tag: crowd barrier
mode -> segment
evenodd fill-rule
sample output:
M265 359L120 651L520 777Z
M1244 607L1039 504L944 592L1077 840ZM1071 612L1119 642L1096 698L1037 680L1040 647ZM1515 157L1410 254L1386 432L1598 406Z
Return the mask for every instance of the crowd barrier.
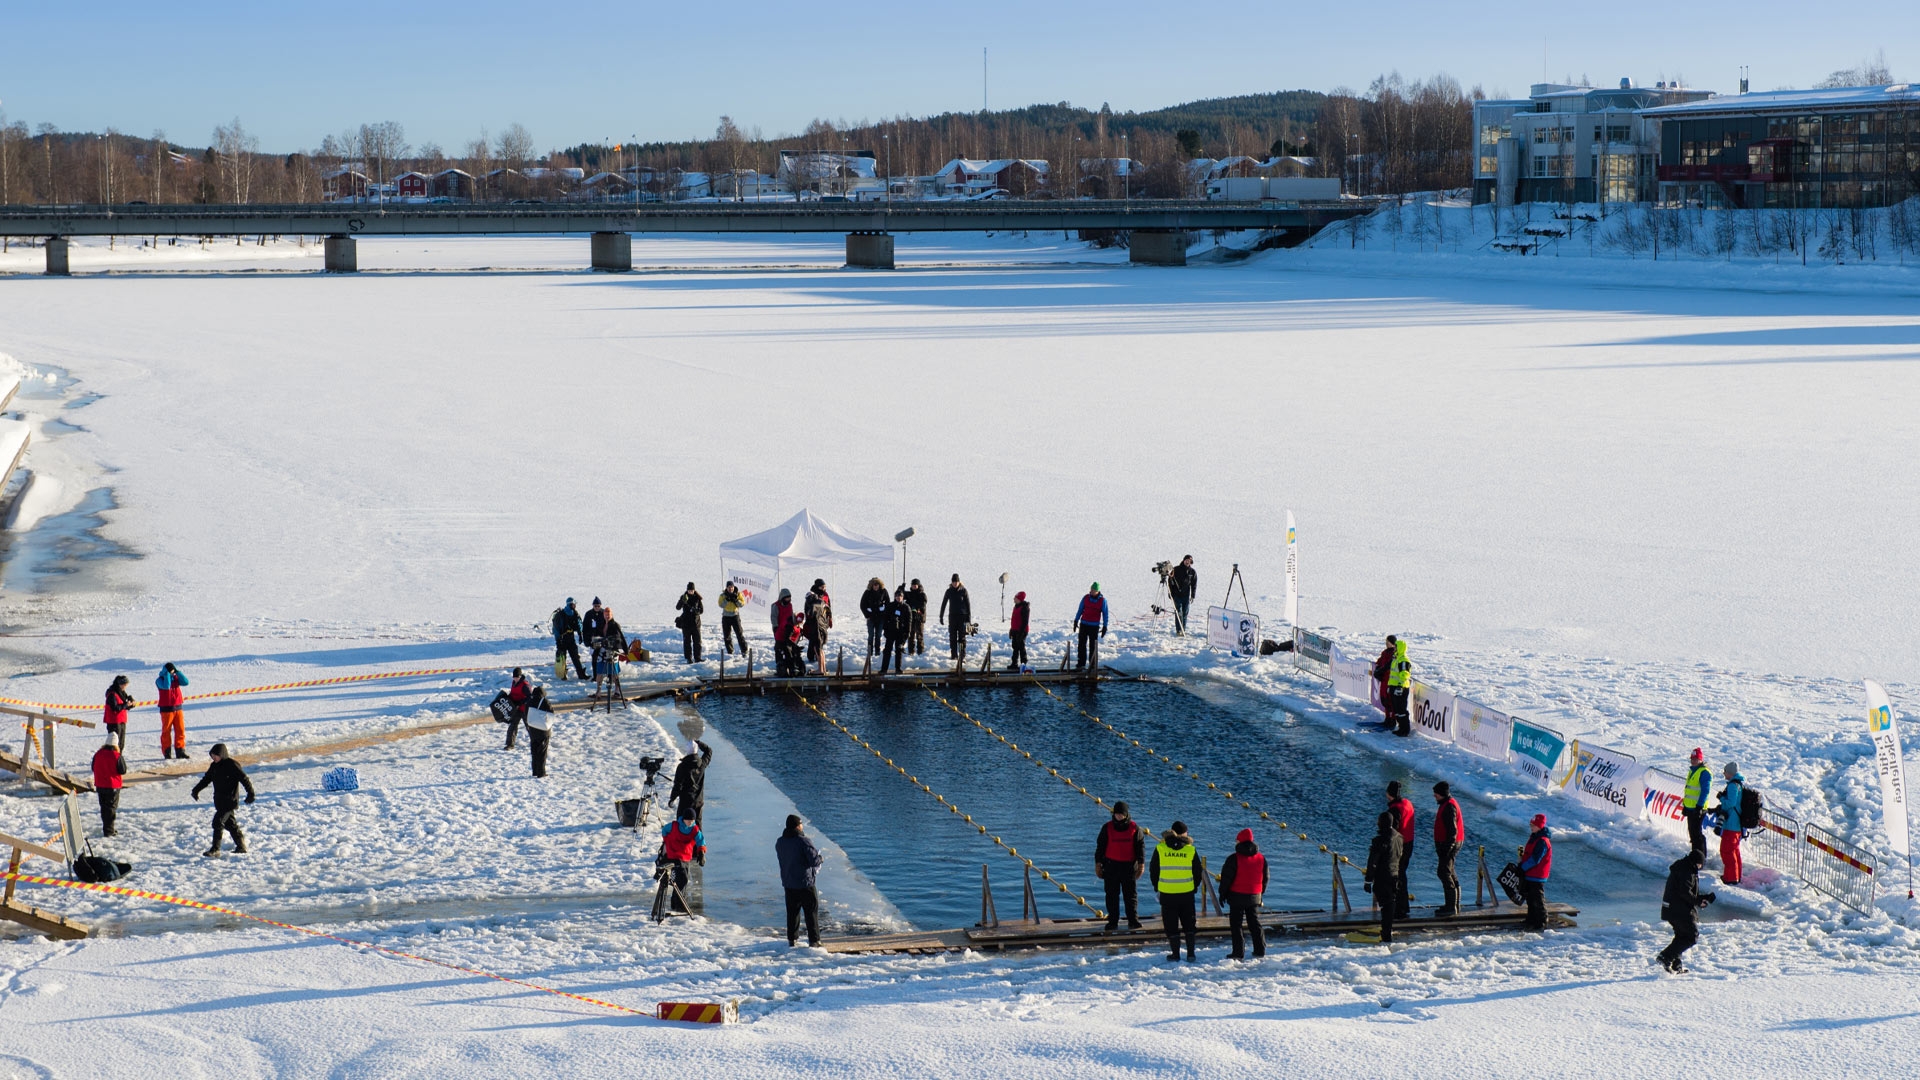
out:
M1653 825L1656 829L1685 841L1684 778L1624 753L1494 708L1415 679L1410 697L1411 729L1424 738L1450 744L1484 759L1512 765L1544 790L1556 789L1578 802L1616 816ZM1744 840L1748 860L1789 874L1861 913L1871 912L1877 889L1877 868L1867 850L1825 829L1769 809L1762 814L1762 826ZM1348 658L1336 643L1321 634L1295 629L1295 667L1330 681L1337 695L1381 706L1370 660Z

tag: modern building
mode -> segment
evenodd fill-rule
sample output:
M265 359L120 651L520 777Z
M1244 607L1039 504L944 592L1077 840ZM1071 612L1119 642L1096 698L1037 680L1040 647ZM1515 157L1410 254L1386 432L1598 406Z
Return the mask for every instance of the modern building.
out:
M877 179L877 161L872 151L858 150L844 153L812 150L780 150L777 175L782 184L795 193L806 191L815 193L844 195L849 189Z
M1704 100L1711 92L1661 82L1652 87L1637 87L1624 78L1616 89L1543 83L1532 86L1529 98L1475 101L1473 124L1476 144L1473 202L1531 202L1600 203L1649 201L1655 196L1659 122L1644 115L1647 110Z
M1744 93L1647 109L1643 116L1659 125L1658 195L1662 202L1690 205L1781 208L1872 207L1890 205L1920 192L1920 90L1908 83L1882 86Z

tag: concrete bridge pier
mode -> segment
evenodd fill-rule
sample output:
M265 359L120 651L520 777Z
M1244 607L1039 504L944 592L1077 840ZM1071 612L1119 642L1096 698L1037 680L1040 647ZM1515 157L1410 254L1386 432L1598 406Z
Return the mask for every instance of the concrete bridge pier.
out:
M323 270L329 273L357 273L357 254L356 239L347 235L330 235L324 239Z
M614 272L626 272L632 270L631 235L624 232L596 232L591 235L591 269L595 271Z
M65 276L70 275L69 262L69 241L59 237L53 237L46 240L45 245L46 275Z
M1129 237L1130 262L1136 264L1164 266L1185 266L1187 262L1188 235L1182 230L1134 230Z
M895 268L894 255L894 236L884 233L849 233L846 239L846 266L863 268L891 270Z

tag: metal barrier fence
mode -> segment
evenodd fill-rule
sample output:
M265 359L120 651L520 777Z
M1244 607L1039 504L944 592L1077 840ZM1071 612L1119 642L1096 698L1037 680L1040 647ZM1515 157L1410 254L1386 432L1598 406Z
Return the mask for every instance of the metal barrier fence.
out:
M1877 872L1867 851L1830 831L1771 810L1762 811L1761 826L1743 840L1743 854L1746 861L1788 873L1817 890L1864 914L1872 911L1877 891Z
M1329 637L1296 627L1294 631L1294 666L1326 680L1331 678L1331 654L1334 643Z
M1797 877L1803 877L1802 864L1807 848L1802 824L1795 818L1767 809L1761 813L1761 827L1743 840L1743 859L1754 864L1772 868Z

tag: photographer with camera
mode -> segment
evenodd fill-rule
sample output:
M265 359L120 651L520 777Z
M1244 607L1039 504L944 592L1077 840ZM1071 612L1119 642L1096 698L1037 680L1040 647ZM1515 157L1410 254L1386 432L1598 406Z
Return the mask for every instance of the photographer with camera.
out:
M1098 641L1108 632L1109 612L1107 601L1101 593L1099 582L1093 582L1088 593L1080 601L1075 619L1078 639L1078 650L1076 670L1087 670L1091 653L1092 669L1097 674L1099 666Z
M670 874L674 892L671 909L675 913L690 914L682 899L689 880L688 862L696 862L704 867L706 856L704 835L695 819L696 813L693 807L683 804L675 821L669 823L663 831L661 851L656 861L656 879Z
M1704 864L1704 856L1701 852L1690 850L1688 854L1672 863L1663 894L1661 919L1674 927L1673 941L1657 955L1662 965L1669 972L1680 974L1687 971L1682 962L1683 954L1698 942L1698 911L1715 902L1716 893L1699 894L1698 876Z
M1168 578L1168 586L1174 614L1174 635L1180 636L1185 634L1192 602L1197 593L1198 583L1197 571L1193 564L1193 556L1189 554L1184 556L1179 565L1172 568Z
M939 611L939 618L949 627L950 659L959 662L965 659L967 648L967 638L971 621L971 610L969 593L956 572L951 578L951 583L945 592Z
M683 660L689 664L703 662L703 652L701 619L704 614L704 600L693 581L689 581L684 592L676 603L677 616L674 623L683 636Z

